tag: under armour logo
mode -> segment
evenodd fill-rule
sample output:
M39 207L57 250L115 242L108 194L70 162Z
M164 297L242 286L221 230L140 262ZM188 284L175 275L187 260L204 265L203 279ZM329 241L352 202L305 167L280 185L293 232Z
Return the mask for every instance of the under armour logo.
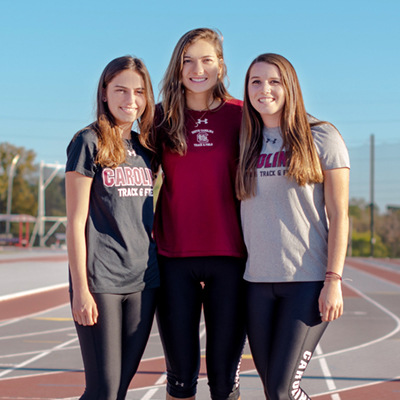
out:
M198 127L200 123L208 124L208 120L207 118L205 119L197 119L197 121L195 127Z
M128 148L127 152L130 157L135 156L136 156L136 154L135 150L131 149L133 150L129 150Z
M275 144L277 140L276 138L274 139L267 138L266 141L266 143L270 143Z

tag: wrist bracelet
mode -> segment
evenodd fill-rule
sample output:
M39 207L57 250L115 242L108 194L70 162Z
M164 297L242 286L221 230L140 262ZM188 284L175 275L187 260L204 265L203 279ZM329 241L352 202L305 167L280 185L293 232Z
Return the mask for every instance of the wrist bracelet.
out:
M338 274L332 271L327 271L325 275L326 280L327 279L330 279L335 278L341 281L342 281L342 279L341 275Z

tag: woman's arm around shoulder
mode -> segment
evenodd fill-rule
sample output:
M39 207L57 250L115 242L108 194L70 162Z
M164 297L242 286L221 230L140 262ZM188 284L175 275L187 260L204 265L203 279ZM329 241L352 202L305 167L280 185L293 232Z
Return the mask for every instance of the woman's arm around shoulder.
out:
M342 315L343 311L343 300L341 284L341 279L347 250L349 222L348 215L349 181L349 168L338 168L324 171L324 187L325 203L329 222L328 245L328 259L327 270L328 274L319 298L319 307L323 321L333 321Z
M85 235L86 223L88 217L90 192L93 179L74 171L66 172L66 197L67 219L67 243L69 263L72 285L73 294L72 311L74 319L78 324L85 325L94 325L97 321L98 313L96 304L90 292L88 287L86 263L86 239Z

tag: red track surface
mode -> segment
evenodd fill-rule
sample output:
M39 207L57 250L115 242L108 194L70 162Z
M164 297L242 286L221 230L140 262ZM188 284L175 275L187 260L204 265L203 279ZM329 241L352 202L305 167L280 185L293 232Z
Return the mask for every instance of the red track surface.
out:
M0 321L20 317L58 306L69 302L68 288L64 287L43 292L29 295L9 300L1 301L0 304Z
M74 372L54 372L19 378L4 378L0 380L0 400L33 399L56 399L79 396L84 391L84 375L82 371ZM68 288L66 287L0 302L0 321L20 317L68 303ZM386 382L370 385L338 392L341 400L391 400L400 399L400 380ZM160 357L155 359L143 360L136 375L131 384L131 388L135 388L153 386L165 370L164 358ZM347 259L346 264L353 267L400 285L400 273L383 268L377 268L366 263L361 260ZM242 371L254 370L254 366L251 359L242 359ZM344 284L343 289L345 298L355 297L359 295ZM331 394L327 395L314 396L313 398L320 400L332 400ZM65 256L54 256L55 261L65 260ZM200 373L205 376L205 367L203 362ZM43 257L43 261L52 261L47 257ZM7 260L7 263L17 262L14 260ZM264 397L260 391L260 400ZM399 265L396 260L392 264ZM37 257L33 259L36 261L41 257ZM0 263L6 263L3 259Z

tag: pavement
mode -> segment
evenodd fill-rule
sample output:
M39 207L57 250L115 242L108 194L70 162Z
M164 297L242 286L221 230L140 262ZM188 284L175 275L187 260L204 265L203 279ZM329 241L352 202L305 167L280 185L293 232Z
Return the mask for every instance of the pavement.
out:
M67 257L65 249L21 249L0 247L0 400L78 399L84 389L84 377L79 347L68 303L67 272ZM307 369L301 385L314 400L370 400L400 399L400 260L361 258L347 258L345 268L343 290L345 301L345 311L343 316L329 325ZM134 378L127 399L132 400L157 400L165 398L165 364L156 324L154 324L150 338L138 372ZM241 367L241 400L264 399L261 383L254 366L249 348L245 346ZM203 322L200 329L203 356L197 396L198 400L210 399L204 363L205 330Z

